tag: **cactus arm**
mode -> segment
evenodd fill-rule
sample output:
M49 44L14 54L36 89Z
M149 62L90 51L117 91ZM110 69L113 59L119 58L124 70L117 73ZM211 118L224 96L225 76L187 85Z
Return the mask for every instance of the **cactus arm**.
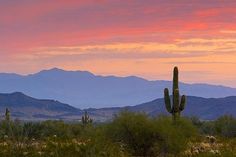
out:
M165 104L166 108L169 113L172 113L172 111L170 99L169 92L167 88L165 88L164 91L164 96Z
M184 94L181 98L181 100L179 110L182 111L184 110L186 102L186 96Z

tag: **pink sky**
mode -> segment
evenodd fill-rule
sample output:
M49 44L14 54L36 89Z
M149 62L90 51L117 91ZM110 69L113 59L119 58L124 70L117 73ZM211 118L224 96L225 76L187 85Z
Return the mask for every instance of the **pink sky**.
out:
M236 41L236 1L232 0L223 1L221 0L182 0L178 1L166 0L78 0L59 0L55 1L47 0L22 0L16 1L0 0L0 72L14 72L22 74L34 73L41 70L56 67L68 70L87 70L96 74L125 76L130 75L135 75L150 79L171 79L171 72L174 65L178 65L181 71L181 80L185 82L196 83L200 82L225 85L236 87Z

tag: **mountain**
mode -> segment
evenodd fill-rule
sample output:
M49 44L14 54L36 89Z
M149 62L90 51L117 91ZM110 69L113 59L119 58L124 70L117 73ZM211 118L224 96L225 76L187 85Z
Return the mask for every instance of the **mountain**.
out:
M83 114L83 110L78 109L67 104L62 103L54 100L36 99L19 92L8 94L0 94L0 114L3 118L6 107L9 108L11 112L11 116L15 119L16 118L23 120L30 120L34 121L39 120L46 120L50 119L59 120L80 120ZM187 104L185 109L183 113L184 116L196 116L202 119L206 120L210 120L215 119L223 115L227 114L232 115L236 117L236 96L227 97L223 98L203 98L199 97L189 96L187 99ZM156 116L162 114L168 114L165 108L163 99L156 99L149 102L134 106L118 107L105 108L95 109L91 108L87 110L90 116L96 121L104 121L111 120L114 116L114 115L119 113L120 111L127 110L134 112L144 112L150 116Z
M163 97L163 89L166 87L172 87L172 81L163 81L159 80L153 81L149 81L138 77L132 76L126 77L104 76L95 75L86 71L66 71L55 68L48 70L44 70L38 73L23 76L23 75L0 73L0 93L11 93L17 91L19 91L36 98L42 99L44 98L49 99L53 99L70 104L78 108L88 108L115 107L113 106L121 107L123 106L140 104L154 99ZM203 97L207 98L212 97L216 97L214 98L236 95L236 89L228 87L203 84L192 84L180 83L181 92L189 95Z
M182 114L185 116L196 116L204 120L212 120L224 115L231 115L235 117L236 117L236 96L232 96L223 98L204 98L198 97L191 96L187 97L187 104L185 109ZM149 102L134 106L123 107L119 108L109 108L95 109L91 109L89 110L90 114L95 115L98 117L107 117L107 119L111 119L113 115L114 115L118 113L123 110L126 110L134 112L143 112L151 116L155 116L163 114L168 114L165 108L164 101L164 99L156 99L154 100Z
M11 114L12 117L17 118L23 120L38 120L57 119L69 120L76 119L80 119L81 116L83 112L82 111L67 104L64 104L54 100L41 100L30 97L19 92L14 92L16 93L6 94L0 94L0 112L3 118L5 109L7 108L10 110Z

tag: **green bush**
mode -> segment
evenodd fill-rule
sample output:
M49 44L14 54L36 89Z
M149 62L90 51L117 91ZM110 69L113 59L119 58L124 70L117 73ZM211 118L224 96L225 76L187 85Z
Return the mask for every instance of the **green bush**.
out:
M178 154L186 148L188 141L196 135L197 135L197 130L190 121L184 119L180 119L175 123L173 123L172 119L168 117L160 117L156 119L152 119L143 114L137 113L123 112L115 118L113 122L109 125L107 134L117 143L121 143L130 154L134 156L149 156L149 157L168 154L172 153L174 154Z
M112 123L108 125L106 134L112 139L113 139L115 143L118 143L134 156L153 156L154 152L152 150L153 146L155 145L156 141L160 140L156 131L154 130L155 128L152 121L145 115L143 114L132 113L126 112L122 112L121 114L116 117Z
M235 119L231 116L225 116L221 117L215 121L215 129L217 134L225 137L236 137L236 119Z
M202 125L200 126L199 127L201 133L209 135L215 135L229 138L234 137L236 137L236 119L234 117L226 115L227 116L223 116L214 121L208 121L202 122Z
M162 140L159 144L160 151L162 155L171 154L177 155L179 154L187 148L189 141L194 140L195 140L195 138L198 134L197 130L189 120L182 118L175 122L173 122L171 118L167 117L160 117L155 120L156 122L156 129L158 132Z

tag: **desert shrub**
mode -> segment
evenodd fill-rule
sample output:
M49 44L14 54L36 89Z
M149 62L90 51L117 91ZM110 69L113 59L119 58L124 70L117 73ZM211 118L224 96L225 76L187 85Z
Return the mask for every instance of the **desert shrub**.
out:
M93 129L93 133L91 134L90 135L88 139L87 137L87 143L88 144L84 145L83 149L81 149L81 155L83 156L87 156L91 157L95 156L102 157L123 157L127 156L127 152L123 149L122 150L122 145L119 144L121 143L114 143L106 134L106 126L104 125L100 126L97 126L97 127Z
M88 126L80 128L81 130L82 128L80 135L76 137L67 139L61 138L56 137L56 138L53 137L48 139L47 145L46 154L54 153L54 155L65 157L64 156L78 157L76 156L93 157L125 157L125 152L121 151L119 144L113 143L110 139L109 140L105 134L105 125L97 126L96 127L91 125L92 126Z
M38 139L42 138L42 133L44 128L43 127L41 124L42 123L27 122L23 124L23 136L29 139L35 138L33 139Z
M201 128L204 122L199 119L198 117L194 116L190 117L187 117L187 119L189 119L192 123L192 124L198 128Z
M215 125L214 121L204 121L200 127L199 128L200 133L202 133L204 135L216 135L215 126Z
M125 149L133 156L150 156L148 157L154 156L171 154L178 154L186 148L188 141L196 135L197 135L197 130L192 124L189 120L184 119L180 119L175 123L173 123L172 118L168 117L159 117L155 119L150 118L144 114L138 113L123 112L117 116L111 124L109 124L108 131L107 135L108 135L116 142L122 144Z
M132 155L137 156L153 156L154 152L152 150L156 142L157 141L161 140L158 135L156 131L154 130L155 128L152 121L145 115L144 114L140 114L127 112L122 112L121 114L116 117L112 123L108 126L107 130L107 135L111 137L114 141L114 142L118 143L132 154Z
M158 132L162 140L159 144L160 151L162 155L171 154L177 155L179 154L187 148L188 144L189 141L194 140L195 140L195 138L198 134L196 127L194 127L190 120L189 120L182 118L175 122L173 122L171 118L167 117L160 117L155 120L156 122L156 129Z
M231 116L225 116L221 117L215 121L215 130L217 134L225 137L236 137L236 119L235 119Z
M22 124L21 122L17 120L13 121L8 121L4 120L0 122L0 138L4 138L6 136L9 138L13 139L12 140L20 138L22 138L22 134L23 132L22 128Z
M38 134L39 134L43 137L49 137L56 136L59 138L73 138L78 136L82 136L86 131L84 130L88 128L91 126L83 127L83 125L79 123L69 123L62 121L45 121L43 122L34 124L33 126L39 129Z
M236 119L234 117L227 115L225 116L223 116L214 121L206 121L202 122L202 124L199 128L199 129L202 134L213 135L225 137L231 138L229 137L236 137Z
M70 132L69 125L62 121L46 121L41 123L43 129L42 130L42 136L47 137L56 136L62 138L68 138L70 136Z
M73 123L69 125L70 129L69 128L70 132L70 136L72 137L76 137L81 136L83 132L84 132L83 127L80 123Z

